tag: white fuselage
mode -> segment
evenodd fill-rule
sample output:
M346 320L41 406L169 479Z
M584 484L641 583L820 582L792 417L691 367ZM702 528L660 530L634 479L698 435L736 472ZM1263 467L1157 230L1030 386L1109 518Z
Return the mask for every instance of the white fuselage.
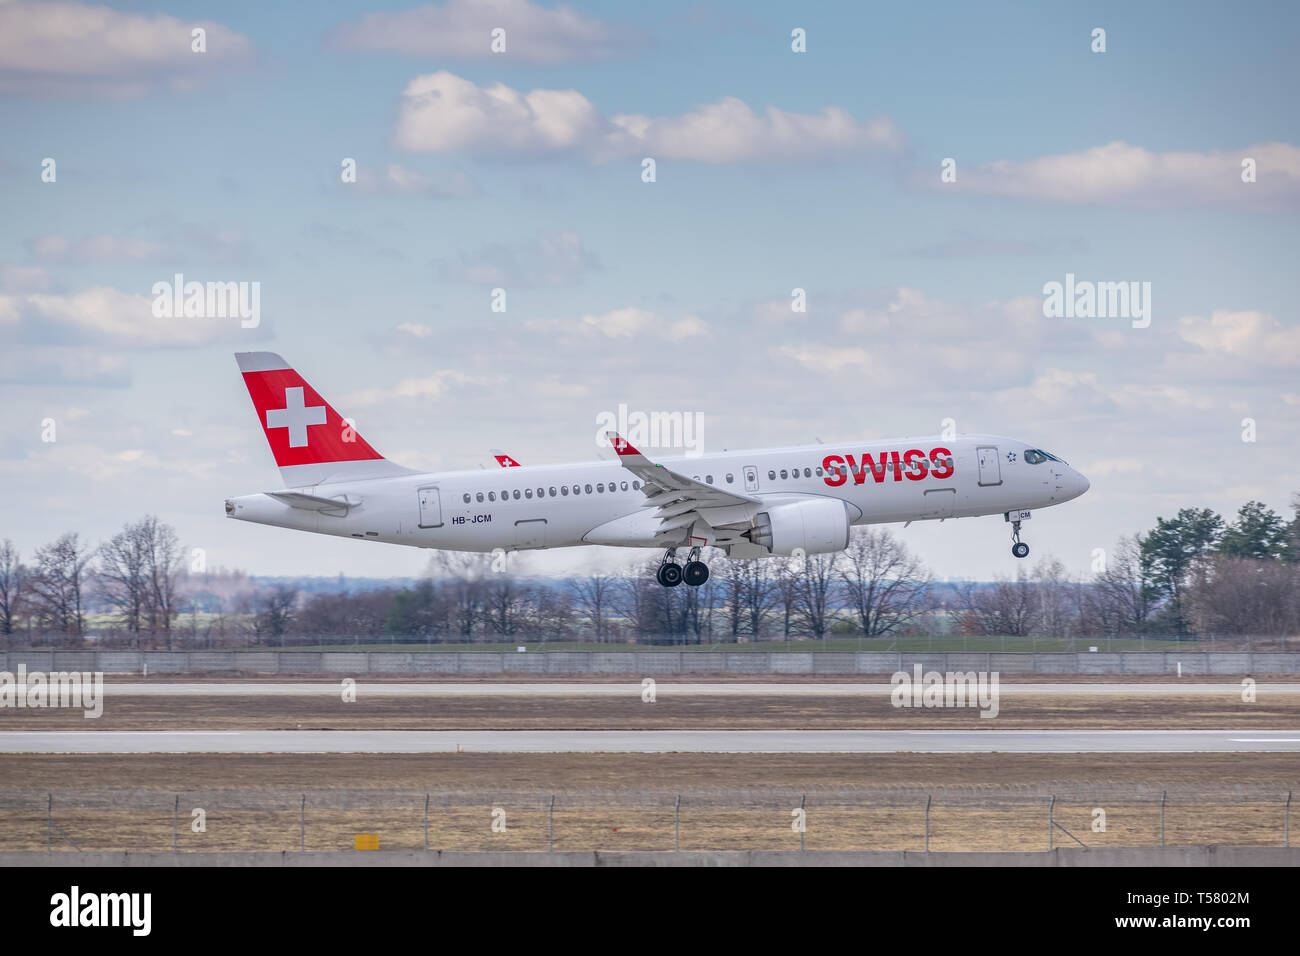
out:
M292 491L340 501L338 509L307 510L262 493L229 499L226 511L232 518L294 529L418 547L477 552L565 547L594 544L640 547L660 547L653 539L658 520L634 476L617 461L587 462L328 481ZM1088 489L1088 480L1061 460L1023 461L1027 443L1005 437L965 435L948 440L932 437L816 445L654 459L675 472L776 505L818 497L845 501L852 525L977 516L1048 507L1073 499Z

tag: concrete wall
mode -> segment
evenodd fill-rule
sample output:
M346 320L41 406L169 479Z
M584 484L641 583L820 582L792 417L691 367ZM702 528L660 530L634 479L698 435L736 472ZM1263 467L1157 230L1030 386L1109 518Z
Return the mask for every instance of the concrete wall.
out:
M176 853L122 852L0 852L0 867L55 866L494 866L549 866L572 867L607 866L864 866L895 867L998 866L1079 867L1154 866L1200 867L1300 866L1300 848L1191 846L1164 848L1135 848L1059 849L1043 852L965 852L865 851L684 851L588 851L542 852L396 851Z
M393 674L507 675L547 674L598 675L728 674L733 675L829 675L888 674L920 664L925 671L995 671L1005 674L1112 674L1153 675L1177 673L1180 664L1182 676L1300 674L1300 653L1138 652L1102 653L953 653L865 652L855 653L719 651L715 652L631 651L547 651L520 653L482 652L106 651L0 651L0 670L15 672L21 664L31 671L99 671L140 675L147 665L149 675L260 674L359 676Z

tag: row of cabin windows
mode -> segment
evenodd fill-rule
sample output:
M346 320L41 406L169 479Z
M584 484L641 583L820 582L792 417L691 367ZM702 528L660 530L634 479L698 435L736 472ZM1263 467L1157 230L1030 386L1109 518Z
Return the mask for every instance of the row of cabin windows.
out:
M771 469L768 473L769 480L785 480L816 477L822 478L827 474L838 474L846 477L851 473L847 464L840 464L826 471L821 467L811 468ZM615 493L618 489L615 484L621 484L621 490L627 491L629 486L627 480L620 483L610 482L607 489L605 483L597 483L594 487L594 493ZM566 496L570 494L570 486L552 486L548 489L550 498L559 495ZM592 484L580 485L571 485L573 495L593 493L593 488ZM501 500L521 499L521 491L501 491ZM523 489L522 496L531 499L534 495L532 488ZM536 488L536 497L542 498L547 496L547 489ZM727 473L724 480L729 484L734 483L735 477L733 473ZM493 502L497 500L496 492L487 492L486 499ZM887 471L893 468L893 460L886 460L883 465ZM631 490L640 490L640 481L631 481ZM703 478L709 485L714 483L714 475L707 475ZM485 500L484 493L478 492L474 497L480 503ZM471 494L465 492L463 499L466 504L471 503ZM906 471L908 466L900 462L899 471ZM948 467L952 467L952 458L943 460ZM700 481L700 475L694 475L693 480Z
M540 487L535 490L535 497L540 498L572 495L614 493L620 490L625 491L629 490L629 482L608 482L608 487L603 483L581 485ZM527 499L532 499L534 495L534 488L503 490L500 494L500 501ZM498 500L497 492L489 490L486 494L482 492L463 494L463 502L467 504L474 500L480 503L485 501L494 502ZM638 481L632 481L630 485L632 490L640 490L642 484Z

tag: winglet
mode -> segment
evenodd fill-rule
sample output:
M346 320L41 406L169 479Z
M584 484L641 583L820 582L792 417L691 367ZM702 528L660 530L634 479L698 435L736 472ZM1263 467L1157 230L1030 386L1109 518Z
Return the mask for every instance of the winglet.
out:
M639 451L617 433L613 431L608 431L606 436L615 451L620 457L629 456L638 456L643 457Z
M511 457L499 449L491 449L493 456L499 465L504 468L517 467L521 467L519 463Z

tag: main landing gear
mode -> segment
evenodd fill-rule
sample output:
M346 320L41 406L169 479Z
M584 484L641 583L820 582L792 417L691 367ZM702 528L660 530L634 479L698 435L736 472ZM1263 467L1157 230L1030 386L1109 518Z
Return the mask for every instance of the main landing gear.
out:
M663 587L674 587L683 582L692 587L698 587L706 583L710 575L707 565L699 559L701 549L697 547L691 549L686 563L684 567L676 563L676 548L669 548L656 572L656 579Z
M1029 545L1020 541L1021 525L1021 520L1016 520L1012 522L1012 536L1013 542L1012 552L1015 557L1019 558L1023 558L1027 557L1030 551Z

